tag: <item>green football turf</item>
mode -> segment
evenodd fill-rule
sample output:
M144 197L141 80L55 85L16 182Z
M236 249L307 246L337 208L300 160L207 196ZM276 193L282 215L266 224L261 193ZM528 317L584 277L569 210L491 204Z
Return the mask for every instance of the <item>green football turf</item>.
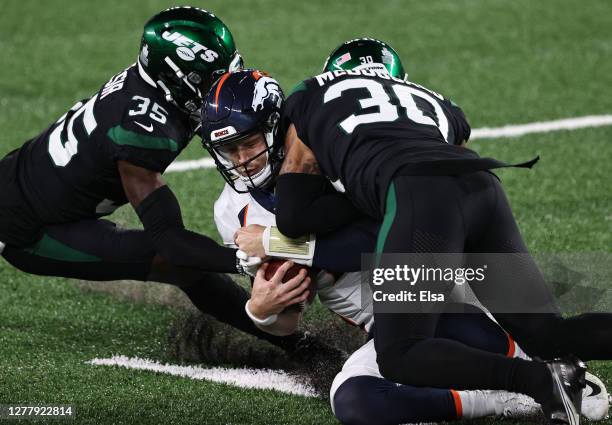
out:
M260 67L279 79L287 91L300 80L318 71L330 50L346 39L363 36L381 37L400 52L411 79L450 97L463 107L474 128L612 112L612 3L607 1L449 0L435 2L391 0L380 2L358 1L213 1L193 3L217 13L231 28L247 66ZM82 293L68 280L35 277L19 273L0 259L0 403L75 404L79 423L104 424L134 423L153 424L315 424L336 423L326 402L267 391L243 390L234 387L155 374L86 365L86 360L118 354L164 359L168 327L182 313L163 307L119 302L107 295ZM153 0L139 1L3 0L0 16L0 156L15 148L63 114L76 101L91 95L112 75L135 61L143 22L151 15L173 3ZM609 160L612 156L612 126L496 140L477 140L471 146L483 155L518 161L540 154L542 161L532 170L504 170L500 174L529 248L538 252L612 251L612 198ZM213 236L212 201L222 188L222 179L211 169L168 175L167 180L181 201L186 223L190 228ZM138 225L133 213L125 207L112 217L124 225ZM601 363L591 365L608 384L612 386L612 366ZM198 158L204 155L196 138L180 159Z

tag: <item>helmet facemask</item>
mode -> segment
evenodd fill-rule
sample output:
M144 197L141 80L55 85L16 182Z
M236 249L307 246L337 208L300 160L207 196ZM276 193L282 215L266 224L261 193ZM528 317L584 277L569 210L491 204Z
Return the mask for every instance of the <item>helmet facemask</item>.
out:
M203 97L216 79L227 71L224 69L213 71L208 78L201 72L191 71L186 74L168 55L163 59L167 66L167 71L161 74L157 81L150 80L163 91L167 101L173 104L186 113L199 115ZM237 51L229 66L230 72L242 68L242 58ZM139 61L139 66L141 70L141 76L144 71Z
M205 97L205 102L202 109L202 121L201 132L203 145L216 162L218 170L230 186L240 194L256 188L268 188L273 184L283 159L282 142L279 137L280 117L284 95L278 82L263 72L251 69L244 69L231 73L225 74L214 84Z
M218 171L237 193L245 193L254 188L266 188L273 182L282 162L282 153L275 148L275 137L278 130L279 116L277 112L271 116L267 123L263 126L248 134L226 140L221 143L217 143L208 148L209 152L216 162ZM240 149L249 149L249 143L260 144L263 138L262 148L250 154L247 160L240 162L236 161L237 156ZM265 157L265 161L258 170L254 170L250 167L258 162L262 162ZM237 181L243 183L237 185ZM261 137L255 138L258 134Z

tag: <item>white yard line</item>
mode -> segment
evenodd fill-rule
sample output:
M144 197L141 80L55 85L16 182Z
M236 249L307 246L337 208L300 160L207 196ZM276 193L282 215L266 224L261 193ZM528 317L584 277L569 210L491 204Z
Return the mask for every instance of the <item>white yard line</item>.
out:
M151 360L138 358L131 358L124 356L113 356L112 358L100 359L96 358L86 363L101 366L116 366L131 369L148 371L167 374L197 380L204 380L237 386L242 388L257 389L269 389L291 394L312 397L316 396L314 390L298 382L285 372L274 370L241 368L231 369L217 367L213 368L204 368L192 366L183 366L164 364Z
M485 127L473 130L470 139L497 138L503 138L516 137L528 134L541 133L564 130L573 130L590 127L596 127L612 125L612 115L601 115L597 116L589 116L548 121L516 125L510 125L494 128Z
M485 127L472 130L470 140L481 139L506 138L517 137L528 134L541 133L564 130L574 130L584 128L593 127L608 126L612 125L612 115L595 115L588 116L530 123L526 124L510 125L499 127ZM195 160L177 161L169 166L166 172L182 172L192 170L210 168L214 168L215 164L212 158L203 158Z

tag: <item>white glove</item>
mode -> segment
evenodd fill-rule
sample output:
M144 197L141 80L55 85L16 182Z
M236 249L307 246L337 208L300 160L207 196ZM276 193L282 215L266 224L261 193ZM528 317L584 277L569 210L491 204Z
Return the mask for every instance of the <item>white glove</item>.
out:
M262 259L258 257L251 257L247 255L247 253L241 250L236 251L237 262L237 266L239 273L248 275L255 278L258 269L262 262Z

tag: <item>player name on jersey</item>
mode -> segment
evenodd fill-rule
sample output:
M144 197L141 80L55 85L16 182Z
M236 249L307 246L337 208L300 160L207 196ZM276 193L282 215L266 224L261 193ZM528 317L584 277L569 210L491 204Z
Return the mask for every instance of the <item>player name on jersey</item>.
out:
M393 177L400 171L418 174L427 174L444 162L479 158L475 153L458 145L469 138L470 128L461 109L439 94L414 83L393 77L381 69L362 69L328 71L305 81L288 97L283 117L284 126L295 125L298 136L313 152L323 173L334 183L334 187L345 189L348 197L362 210L375 218L381 218L387 189ZM407 166L416 164L420 167L408 171Z

